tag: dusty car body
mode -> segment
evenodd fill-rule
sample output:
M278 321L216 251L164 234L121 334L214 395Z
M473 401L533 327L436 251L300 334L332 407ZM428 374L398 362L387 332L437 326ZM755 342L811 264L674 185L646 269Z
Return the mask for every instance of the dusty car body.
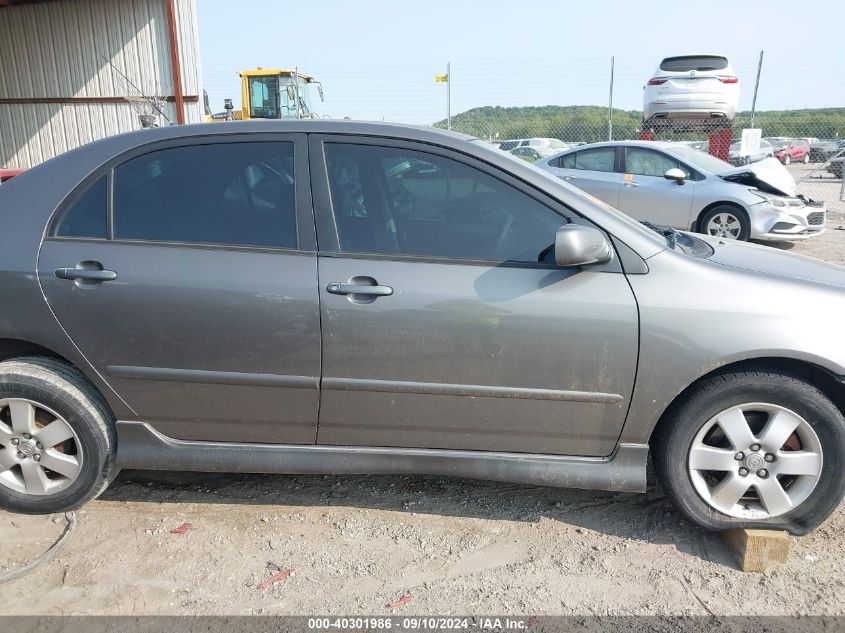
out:
M845 483L832 448L825 451L825 468L813 448L816 434L843 447L841 406L845 392L845 348L834 346L845 304L845 269L810 259L719 239L659 234L626 217L589 194L469 137L421 128L340 121L307 121L165 128L113 137L51 160L2 186L0 213L9 228L0 235L0 284L6 297L0 357L0 503L24 512L48 511L81 503L97 494L74 479L96 457L92 477L106 483L118 468L295 473L427 473L561 486L643 492L650 444L658 457L686 468L684 455L717 454L729 482L747 484L729 504L692 461L698 492L678 488L679 507L706 526L773 525L801 533L824 519L841 498ZM813 463L784 485L760 473L738 474L764 459L789 467L779 445L767 448L765 427L737 452L696 441L675 456L675 442L658 440L687 420L710 425L708 412L675 416L676 407L693 404L707 382L748 373L798 381L822 403L824 428L814 432L798 404L795 451ZM79 448L57 454L45 434ZM288 209L291 222L281 222L267 209ZM172 214L181 210L193 220L179 226ZM767 415L790 404L775 397ZM785 495L795 507L785 508L770 495ZM752 382L742 398L762 398ZM53 386L37 392L38 377ZM90 435L80 420L93 419ZM69 402L91 403L85 412ZM189 196L211 196L200 205ZM64 389L67 400L49 400Z

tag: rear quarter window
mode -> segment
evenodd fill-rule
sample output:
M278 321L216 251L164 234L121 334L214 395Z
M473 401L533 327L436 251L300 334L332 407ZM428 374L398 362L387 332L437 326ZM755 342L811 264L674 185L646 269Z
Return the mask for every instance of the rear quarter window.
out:
M69 205L57 218L53 235L60 237L69 237L103 239L108 238L108 195L107 176L104 175L69 201Z

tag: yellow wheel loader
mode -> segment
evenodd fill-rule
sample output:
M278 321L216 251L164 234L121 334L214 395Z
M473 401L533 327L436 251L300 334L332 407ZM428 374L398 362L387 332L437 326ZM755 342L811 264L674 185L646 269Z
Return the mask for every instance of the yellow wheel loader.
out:
M312 90L316 87L320 100L324 100L322 84L313 77L300 73L296 70L274 69L270 70L259 67L255 70L242 71L238 73L241 80L241 110L235 110L231 99L225 99L225 111L220 113L211 113L206 94L206 122L260 119L304 119L319 118L313 111Z

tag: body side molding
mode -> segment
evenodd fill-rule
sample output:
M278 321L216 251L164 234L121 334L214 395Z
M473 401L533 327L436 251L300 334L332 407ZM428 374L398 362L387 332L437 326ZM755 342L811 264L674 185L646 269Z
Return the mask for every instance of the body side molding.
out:
M219 371L181 369L157 367L121 366L108 366L105 371L110 377L144 380L166 381L200 383L236 385L302 388L319 389L319 378L315 376L299 376Z
M646 489L646 465L649 448L643 444L620 444L611 457L599 458L456 450L301 445L245 444L178 440L164 436L145 423L137 421L118 421L116 425L118 437L117 463L119 467L155 470L295 474L427 474L560 487L643 493Z
M321 382L321 388L328 390L385 392L392 393L407 393L437 395L448 395L472 397L489 397L523 399L570 401L611 404L624 401L623 395L609 393L559 390L515 387L507 387L402 381L324 377Z

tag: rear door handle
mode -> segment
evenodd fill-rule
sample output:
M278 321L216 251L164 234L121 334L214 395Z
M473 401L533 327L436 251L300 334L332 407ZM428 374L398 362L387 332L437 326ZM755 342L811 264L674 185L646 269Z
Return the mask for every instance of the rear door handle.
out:
M55 270L55 276L60 279L71 280L77 280L95 282L114 281L118 276L115 271L103 270L100 264L96 264L100 268L73 267L75 268L59 268ZM84 264L95 264L93 262L84 262Z
M331 282L326 287L327 293L339 295L364 295L377 297L388 296L392 295L394 291L390 286L361 284L353 283Z
M625 181L624 186L633 188L634 187L639 187L639 184L635 182L626 182Z

